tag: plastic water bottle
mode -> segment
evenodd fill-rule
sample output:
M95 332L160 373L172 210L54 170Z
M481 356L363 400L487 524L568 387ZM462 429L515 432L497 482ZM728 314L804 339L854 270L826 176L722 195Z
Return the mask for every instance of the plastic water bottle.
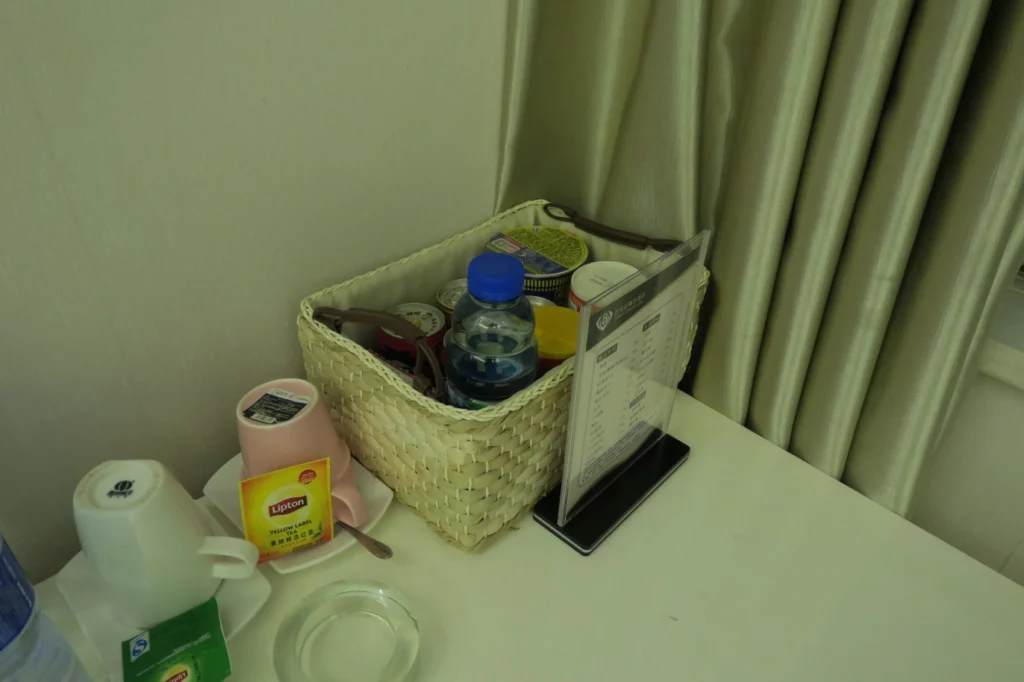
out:
M537 377L537 345L534 333L534 317L531 305L523 294L525 271L520 260L506 254L487 253L476 256L469 264L467 290L453 310L451 328L446 340L446 367L448 395L453 405L470 409L479 409L502 401L530 385Z
M92 682L69 645L46 616L37 609L34 588L4 541L0 536L0 679L4 682Z

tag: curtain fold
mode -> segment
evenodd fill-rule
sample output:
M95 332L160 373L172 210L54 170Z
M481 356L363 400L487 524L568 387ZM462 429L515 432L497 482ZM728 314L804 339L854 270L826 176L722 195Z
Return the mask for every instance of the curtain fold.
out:
M911 8L911 0L866 0L842 6L813 128L774 288L771 307L759 355L748 418L750 427L782 447L787 448L835 272L857 196Z
M732 149L737 120L749 76L756 67L754 59L755 51L748 48L757 40L767 4L742 0L709 0L704 69L703 101L699 125L695 126L701 140L699 158L699 194L697 198L698 227L707 228L717 224L724 170Z
M708 267L715 276L715 300L703 354L696 373L695 396L734 420L744 421L775 275L828 55L839 2L822 0L814 2L769 4L751 57L755 66L747 80L737 128L721 191L725 198L718 213Z
M921 463L937 440L979 344L995 294L1019 263L1024 236L1022 163L1023 4L965 0L555 0L513 0L511 10L498 209L538 195L563 201L604 222L655 236L685 237L712 228L710 316L693 392L699 399L899 513L907 512Z
M930 445L936 442L957 390L985 310L1021 262L1004 258L1008 254L1019 256L1020 197L1024 196L1024 55L1024 13L1019 2L996 7L979 46L910 257L858 424L843 481L903 515L911 508L914 486Z
M656 2L650 6L644 45L620 126L618 143L606 186L595 213L610 224L632 226L652 236L672 237L681 233L695 234L700 120L700 104L706 7L701 2L675 3Z
M591 3L586 0L561 0L555 3L512 0L509 13L513 23L511 63L506 69L514 75L506 84L506 119L497 205L511 205L552 192L588 215L597 214L614 154L622 116L631 90L644 42L650 5L645 1Z
M935 0L919 4L907 33L876 137L873 153L859 195L835 276L801 399L789 450L836 478L843 473L878 356L943 149L985 15L985 1ZM894 441L892 456L901 456Z

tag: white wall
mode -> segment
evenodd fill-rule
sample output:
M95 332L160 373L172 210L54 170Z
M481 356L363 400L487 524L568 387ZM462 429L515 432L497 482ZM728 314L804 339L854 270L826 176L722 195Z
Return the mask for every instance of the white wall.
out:
M1024 571L1013 573L1011 559L1024 537L1024 392L984 375L979 375L967 392L944 441L931 458L920 479L912 520L923 528L998 571L1011 570L1011 577L1024 585Z
M982 352L981 369L967 390L962 403L952 417L943 440L927 461L918 484L911 520L935 535L1024 586L1024 282L1018 280L1018 289L1008 289L994 315L992 335Z
M492 209L497 163L506 10L504 3L461 0L415 2L235 0L214 2L10 0L0 3L0 445L0 528L35 579L55 572L76 548L69 498L78 479L94 465L109 458L154 458L167 463L195 494L215 468L237 451L232 409L243 392L260 381L302 372L294 322L299 300L306 294L406 254L481 221Z

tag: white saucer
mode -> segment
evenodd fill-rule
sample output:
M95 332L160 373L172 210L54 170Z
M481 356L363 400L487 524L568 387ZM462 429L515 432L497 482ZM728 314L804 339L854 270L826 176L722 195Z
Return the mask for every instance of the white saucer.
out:
M204 488L204 495L240 530L244 530L239 499L239 483L242 479L243 460L240 453L230 460L213 475ZM312 566L351 548L356 542L349 533L337 530L334 539L327 543L317 545L267 562L279 573L286 574ZM353 458L356 485L363 498L367 519L358 529L368 533L383 516L394 498L394 493L390 488L376 478Z
M117 620L102 596L101 588L91 564L80 551L56 576L57 586L77 620L86 637L95 648L113 680L120 682L123 676L120 643L140 633L139 629ZM249 623L271 595L271 585L258 569L248 578L240 580L224 580L215 595L218 603L225 638L230 639ZM229 535L207 508L208 501L196 500L214 535Z

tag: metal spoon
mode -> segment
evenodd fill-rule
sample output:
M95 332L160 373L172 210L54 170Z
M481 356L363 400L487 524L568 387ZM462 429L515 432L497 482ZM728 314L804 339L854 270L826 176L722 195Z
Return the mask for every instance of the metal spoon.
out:
M346 530L375 557L381 559L388 559L393 556L393 552L389 546L365 534L356 528L337 519L336 524Z

